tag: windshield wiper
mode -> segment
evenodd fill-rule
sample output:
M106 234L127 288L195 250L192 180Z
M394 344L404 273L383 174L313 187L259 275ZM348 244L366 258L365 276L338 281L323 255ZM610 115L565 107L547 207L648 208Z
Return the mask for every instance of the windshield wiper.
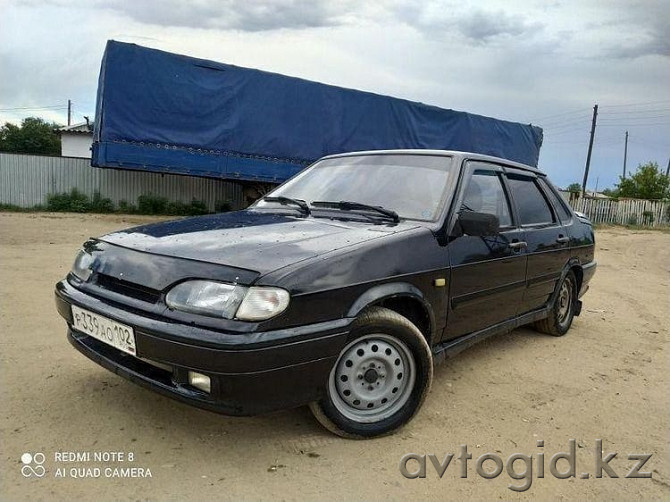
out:
M288 197L282 196L271 196L269 197L265 197L261 200L268 202L275 202L279 203L283 205L287 205L291 204L296 206L307 216L311 215L311 210L308 204L304 200L300 199L296 199Z
M315 201L311 203L313 207L322 207L346 210L356 210L373 211L391 219L396 223L400 221L399 215L394 211L380 206L376 206L350 201Z

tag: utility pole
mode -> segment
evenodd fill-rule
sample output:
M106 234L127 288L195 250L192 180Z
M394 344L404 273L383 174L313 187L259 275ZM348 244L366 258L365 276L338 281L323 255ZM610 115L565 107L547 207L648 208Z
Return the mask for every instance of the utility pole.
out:
M598 105L596 104L593 109L592 128L591 126L590 138L587 156L584 175L582 187L582 195L585 195L591 158L592 150L594 139L596 124L598 109Z
M70 99L68 99L67 124L69 127L71 124L71 119L72 103Z
M666 169L666 177L670 177L670 159L669 159L667 168Z
M628 138L629 134L626 130L625 137L625 145L624 152L623 171L623 178L627 177L626 176L626 172L627 154L627 150Z

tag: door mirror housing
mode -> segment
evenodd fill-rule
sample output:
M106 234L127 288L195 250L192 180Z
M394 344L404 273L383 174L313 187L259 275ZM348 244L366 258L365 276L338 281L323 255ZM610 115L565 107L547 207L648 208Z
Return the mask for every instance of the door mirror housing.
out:
M472 211L463 211L459 214L458 223L463 234L482 237L487 236L493 236L498 234L500 226L498 217L492 214Z

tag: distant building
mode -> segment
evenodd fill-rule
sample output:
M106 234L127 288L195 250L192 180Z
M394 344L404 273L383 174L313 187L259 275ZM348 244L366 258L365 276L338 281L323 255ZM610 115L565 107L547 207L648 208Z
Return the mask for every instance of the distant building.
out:
M85 122L62 127L59 130L61 141L61 156L68 157L91 158L91 149L93 134L93 123Z
M587 190L585 194L588 197L600 199L607 199L611 198L611 197L607 195L600 192L593 191L589 191Z

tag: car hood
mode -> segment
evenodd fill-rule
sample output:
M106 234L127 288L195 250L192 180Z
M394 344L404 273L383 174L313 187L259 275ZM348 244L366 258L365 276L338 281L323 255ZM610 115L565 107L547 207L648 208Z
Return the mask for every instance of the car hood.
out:
M255 271L264 274L295 263L410 229L417 225L407 222L377 225L367 222L334 220L310 217L305 218L273 213L249 210L165 222L137 227L108 234L98 239L108 243L145 252L166 256L196 260Z

